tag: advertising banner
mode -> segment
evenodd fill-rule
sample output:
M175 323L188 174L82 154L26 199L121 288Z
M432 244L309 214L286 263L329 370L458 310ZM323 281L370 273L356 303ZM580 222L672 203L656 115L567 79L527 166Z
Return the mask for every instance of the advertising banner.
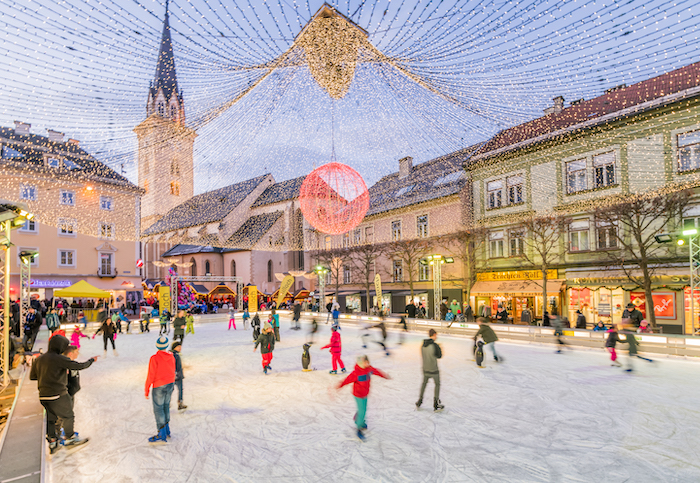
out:
M258 312L258 293L257 286L248 286L248 307L249 312Z
M159 286L159 305L160 313L162 314L164 310L171 311L171 295L169 286Z
M654 308L654 313L656 318L667 319L676 319L675 308L675 294L672 292L652 292L652 300ZM643 315L646 319L646 313L645 292L630 292L630 299L631 301Z
M377 302L377 305L380 310L382 309L382 296L381 279L380 274L376 274L374 278L374 282Z
M286 275L281 284L276 302L278 308L283 301L289 291L289 289L293 286L295 278L291 275Z

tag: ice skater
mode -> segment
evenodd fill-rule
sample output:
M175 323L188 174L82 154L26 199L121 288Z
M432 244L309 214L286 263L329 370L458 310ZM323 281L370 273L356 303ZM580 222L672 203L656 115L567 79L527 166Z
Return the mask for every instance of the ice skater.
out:
M329 348L332 356L332 370L328 373L336 375L337 373L337 368L339 364L342 373L346 372L345 367L341 359L342 347L341 342L341 338L340 334L334 325L331 329L332 333L330 343L322 347L321 346L321 350Z
M71 335L71 345L76 346L79 350L80 346L80 339L83 338L89 338L89 336L85 334L83 334L81 330L79 325L75 325L73 333Z
M399 323L400 332L399 333L399 345L402 345L404 340L404 334L408 332L406 320L406 317L402 316L401 316Z
M428 331L429 338L425 339L421 348L421 352L423 364L423 380L418 401L416 403L416 407L420 408L423 402L423 398L426 387L429 380L433 378L434 386L434 411L439 411L444 409L444 405L442 405L439 398L440 386L440 378L438 364L437 360L442 357L442 352L440 346L435 342L437 338L437 333L433 328Z
M250 320L250 315L247 308L245 308L243 313L242 318L244 329L245 330L247 330L247 325L249 318Z
M195 334L194 325L194 318L193 314L189 311L187 311L186 314L186 329L185 333L187 334L191 333L193 335Z
M170 319L170 315L168 311L167 310L163 310L159 317L160 329L159 335L166 335L169 333L169 329L168 324Z
M254 353L257 349L259 344L261 347L262 363L264 374L267 374L271 368L270 363L273 357L273 354L275 342L275 335L270 323L266 322L264 326L263 331L255 342Z
M628 344L628 354L627 367L626 371L631 373L634 369L634 365L633 362L634 358L638 358L648 362L655 362L651 359L643 357L638 354L638 349L639 343L635 336L634 327L631 323L631 319L627 330L623 330L621 333L625 336L625 340L619 342L624 342Z
M480 317L476 320L479 324L479 329L476 333L474 337L475 344L480 335L483 340L485 345L490 348L494 358L494 361L498 362L502 362L503 358L498 356L495 347L495 342L498 341L498 337L490 326L487 319L483 317Z
M339 314L340 316L339 306L334 306L332 311L332 315L333 321L332 325L337 328L340 329L339 322Z
M171 348L171 351L175 360L175 385L178 390L178 410L182 410L188 408L183 402L183 382L184 376L180 353L182 349L182 341L174 341Z
M621 367L622 365L617 359L616 344L620 341L618 332L616 327L613 324L606 332L608 335L605 345L607 349L611 356L612 367L613 366ZM622 319L625 320L630 320L628 319Z
M298 330L301 328L300 325L300 320L302 307L299 301L295 301L293 309L293 325L292 329L294 330Z
M176 373L175 364L175 359L172 353L167 351L169 341L166 336L161 335L156 342L157 351L149 360L148 374L145 384L145 397L149 400L149 392L153 387L152 401L153 409L158 433L147 441L152 444L162 444L167 443L167 438L170 437L170 429L169 425L170 415L170 402L174 387Z
M114 356L118 356L115 345L116 332L116 328L114 322L108 318L103 321L102 325L98 329L92 337L94 339L97 334L102 333L103 337L104 351L103 356L106 357L107 353L107 347L108 341L110 342L112 347Z
M386 343L388 335L386 327L383 317L379 324L372 326L372 328L376 328L380 329L382 336L382 341L373 341L380 345L384 350L386 355L389 356L390 354Z
M260 335L262 333L260 332L261 322L258 314L256 313L253 318L251 322L251 326L253 330L253 340L256 341Z
M279 314L276 313L276 309L272 308L271 311L270 320L270 324L272 325L276 341L280 342L280 330L279 332L280 323Z
M309 339L308 344L311 345L314 343L315 335L317 333L318 329L318 323L315 317L313 318L312 318L310 330L309 335Z
M232 306L229 310L229 317L228 330L230 330L232 325L235 331L236 330L237 330L235 322L235 310Z
M370 365L369 358L365 355L357 357L357 363L354 369L337 387L338 390L348 384L353 383L353 393L357 406L357 412L354 419L357 429L357 435L361 440L365 440L364 431L368 428L365 419L367 408L368 396L370 389L370 379L372 374L375 374L386 379L391 379L388 375Z
M556 315L553 315L550 320L551 324L554 329L554 334L556 338L558 346L556 353L562 353L562 349L567 346L566 342L563 339L563 332L564 322L562 318Z
M186 315L184 310L178 310L177 317L173 320L173 324L174 332L173 341L177 340L184 341L185 333L186 319Z
M46 317L46 324L51 334L60 328L60 321L55 309L51 308L50 313Z

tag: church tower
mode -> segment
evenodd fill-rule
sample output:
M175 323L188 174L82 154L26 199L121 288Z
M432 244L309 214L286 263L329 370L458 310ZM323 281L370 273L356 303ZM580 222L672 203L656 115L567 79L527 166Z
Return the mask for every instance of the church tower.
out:
M196 135L195 131L185 126L185 109L182 91L178 87L174 55L169 22L168 2L166 0L166 9L155 77L150 86L146 106L146 119L135 128L138 140L138 185L146 191L142 198L141 207L141 230L146 229L170 210L193 196L193 146Z

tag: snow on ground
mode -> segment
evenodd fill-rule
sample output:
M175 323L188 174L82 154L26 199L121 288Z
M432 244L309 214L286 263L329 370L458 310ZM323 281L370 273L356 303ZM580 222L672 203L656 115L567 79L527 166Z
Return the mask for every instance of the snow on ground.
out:
M342 379L329 374L330 354L318 348L327 343L331 330L323 323L312 352L313 372L301 372L301 348L308 330L292 331L288 320L282 319L282 340L275 349L271 375L262 374L260 353L253 353L251 330L226 331L226 322L197 325L196 334L186 336L183 352L186 412L177 412L174 392L171 413L172 440L168 445L150 446L146 439L156 433L151 401L143 398L148 359L155 351L157 333L120 335L117 340L118 358L111 353L81 374L82 389L76 397L76 427L82 436L90 436L90 443L72 454L58 452L51 463L54 482L327 482L331 481L396 482L548 482L571 481L591 482L700 481L700 462L697 436L700 432L698 375L700 363L665 358L651 364L639 360L634 375L612 367L604 350L576 350L557 356L552 346L497 343L505 362L496 365L488 354L485 370L471 362L471 341L446 336L438 338L444 352L441 368L443 413L432 413L432 381L428 386L423 410L414 410L422 377L419 348L424 334L411 333L403 346L398 346L396 334L390 334L392 355L387 358L376 344L363 351L358 329L343 328L343 360L351 371L357 355L367 352L373 365L393 376L389 381L374 376L369 400L367 441L357 440L352 423L355 405L349 386L336 393L331 387ZM80 360L102 352L102 341L85 339Z

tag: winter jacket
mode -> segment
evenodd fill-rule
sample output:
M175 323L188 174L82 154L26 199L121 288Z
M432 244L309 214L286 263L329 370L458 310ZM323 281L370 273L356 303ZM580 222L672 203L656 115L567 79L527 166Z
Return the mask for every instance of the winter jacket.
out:
M439 372L437 359L442 358L442 352L440 346L435 343L433 339L429 338L423 341L423 345L421 348L423 363L423 372L426 374L435 374Z
M445 320L445 319L448 309L447 305L445 303L441 303L440 306L440 320Z
M643 320L643 314L636 308L631 311L628 309L623 310L622 319L627 318L631 319L633 323L636 327L640 327L641 320Z
M411 303L406 306L406 312L409 318L415 318L416 316L416 312L417 308L416 308L415 304Z
M174 382L176 373L175 366L175 359L172 353L164 350L160 350L150 357L149 364L148 373L145 385L145 394L148 398L151 386L154 388L163 386Z
M472 309L470 305L466 305L464 309L463 315L466 322L473 322L474 318L473 310Z
M175 331L174 333L177 335L183 335L184 333L186 322L186 318L184 317L176 317L173 322L173 324Z
M71 340L70 338L71 345L73 345L79 348L80 348L80 338L82 337L89 338L88 336L77 330L73 330L75 331L71 334Z
M67 390L68 394L72 397L81 389L80 380L79 370L68 370L67 377Z
M461 311L461 307L459 304L455 303L454 303L449 306L449 307L456 318L458 311Z
M333 309L332 314L332 318L334 319L338 319L340 314L339 310L337 309Z
M608 337L605 346L610 348L614 348L616 345L616 343L620 341L617 331L613 328L612 328L608 330L607 329Z
M528 309L524 309L521 313L521 322L522 322L529 325L532 321L532 314Z
M172 351L173 356L175 360L175 380L178 381L184 379L184 375L183 370L181 359L179 352L175 351Z
M341 354L342 350L341 343L341 338L340 333L336 331L332 333L330 343L320 348L323 349L330 348L330 352L333 354Z
M55 335L49 340L47 353L40 356L32 363L30 374L30 380L38 380L38 386L40 399L56 399L60 396L68 393L67 387L68 379L68 370L79 370L87 368L95 361L94 357L83 363L75 362L63 354L69 345L68 339L60 335Z
M300 304L295 304L294 309L294 318L295 320L299 320L300 316L301 316L302 308Z
M596 325L593 330L596 331L605 331L608 329L603 325L602 327L597 325Z
M255 343L255 349L260 345L261 347L261 353L264 354L273 352L275 343L275 334L270 332L271 333L261 333L257 339Z
M454 321L455 319L455 314L452 312L448 311L446 315L445 316L445 320L448 321Z
M581 329L585 329L587 325L585 316L583 314L579 314L577 318L576 327L576 328Z
M485 324L481 324L479 329L475 335L474 340L476 341L480 335L486 344L497 341L498 338L493 330L489 325Z
M59 317L55 314L48 314L46 318L46 322L47 328L51 330L59 328L60 324Z
M275 315L271 315L271 325L274 327L279 328L279 314L273 314Z
M261 323L260 319L257 313L256 313L253 318L251 322L251 326L254 327L260 327Z
M106 310L101 310L103 311L98 311L97 315L97 319L96 321L101 324L105 322L107 320L108 316Z
M105 320L100 327L96 332L95 335L99 334L101 332L105 334L108 338L112 337L116 330L116 328L114 324L111 320Z
M379 370L370 366L363 368L356 364L354 370L348 375L344 381L339 384L338 389L348 384L353 383L353 395L358 398L365 398L368 396L370 388L370 378L373 373L384 378L388 378L388 376Z
M496 315L496 320L497 320L501 323L508 323L508 313L504 308L503 310L499 310Z

